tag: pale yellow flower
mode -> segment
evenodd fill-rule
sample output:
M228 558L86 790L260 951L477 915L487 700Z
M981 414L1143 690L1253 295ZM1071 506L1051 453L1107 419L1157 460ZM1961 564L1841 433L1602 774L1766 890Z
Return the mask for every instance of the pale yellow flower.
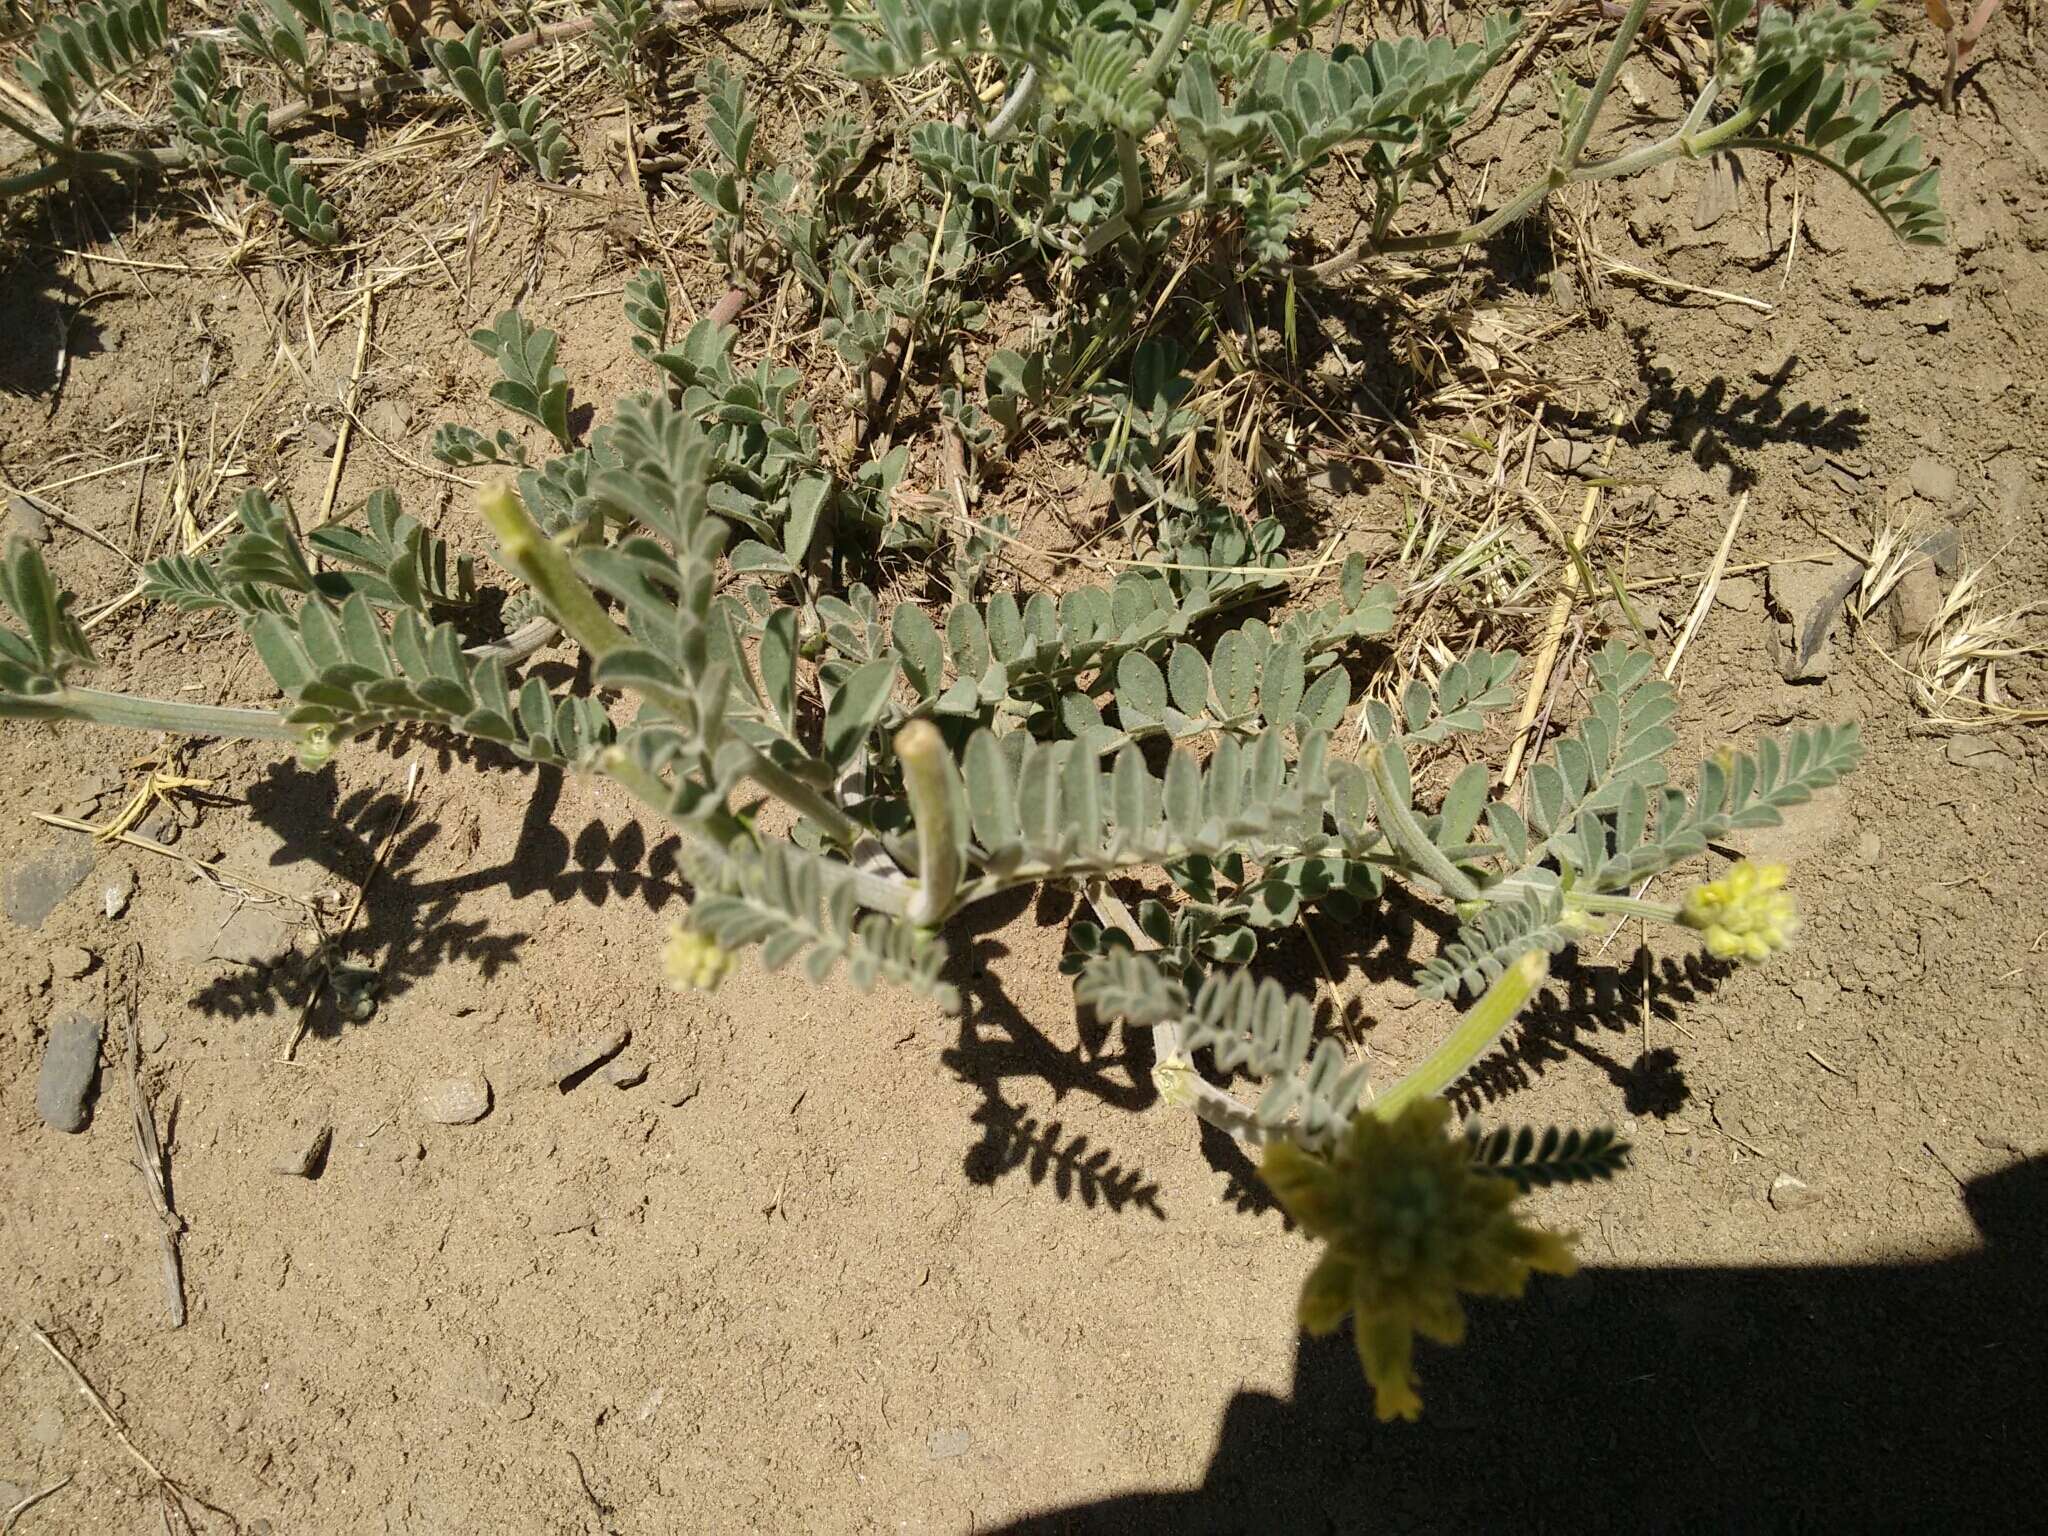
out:
M1412 1356L1415 1334L1452 1346L1462 1341L1466 1322L1459 1294L1518 1297L1532 1271L1566 1275L1576 1270L1570 1236L1527 1225L1515 1214L1518 1186L1473 1164L1466 1142L1448 1132L1451 1108L1440 1098L1415 1099L1388 1118L1361 1111L1333 1153L1319 1156L1283 1139L1267 1147L1261 1173L1295 1220L1327 1246L1300 1294L1299 1321L1312 1334L1329 1334L1353 1313L1356 1346L1381 1420L1416 1418L1421 1410Z
M1788 874L1784 866L1775 864L1757 865L1745 859L1735 864L1722 878L1702 884L1688 893L1680 911L1680 922L1701 932L1706 949L1717 958L1760 962L1788 944L1799 924L1792 897L1782 890Z
M669 985L676 990L714 991L733 965L733 955L710 936L689 929L678 923L671 927L662 952L662 963Z

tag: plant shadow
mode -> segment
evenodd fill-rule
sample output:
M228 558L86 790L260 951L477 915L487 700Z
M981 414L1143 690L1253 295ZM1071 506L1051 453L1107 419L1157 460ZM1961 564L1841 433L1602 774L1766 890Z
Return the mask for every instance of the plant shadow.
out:
M2048 1326L2035 1294L2048 1247L2048 1159L2035 1157L1969 1182L1963 1198L1984 1246L1938 1261L1847 1265L1591 1269L1570 1280L1543 1282L1522 1302L1476 1308L1472 1338L1458 1351L1426 1349L1419 1362L1426 1408L1419 1424L1377 1424L1349 1337L1299 1340L1291 1397L1244 1390L1226 1403L1206 1475L1196 1488L1136 1491L1032 1514L998 1528L1014 1536L1088 1533L1453 1532L1559 1526L1613 1530L2031 1529L2048 1494L2048 1463L2038 1453L2039 1426L2048 1414Z
M1623 1094L1623 1107L1629 1115L1665 1119L1682 1109L1692 1096L1673 1047L1647 1044L1649 1022L1672 1023L1679 1019L1678 1006L1707 998L1736 968L1697 952L1658 961L1640 947L1627 965L1590 964L1573 949L1554 959L1549 982L1524 1011L1504 1045L1476 1063L1451 1090L1450 1099L1459 1111L1470 1115L1527 1087L1550 1067L1576 1057L1597 1066ZM1641 1030L1646 1046L1628 1062L1602 1048L1593 1038L1602 1034L1624 1035Z
M1644 333L1631 335L1645 395L1634 419L1639 442L1665 442L1704 470L1726 468L1731 492L1753 489L1758 483L1757 471L1743 460L1772 445L1796 445L1810 452L1847 453L1862 445L1868 414L1853 406L1833 409L1810 402L1787 402L1785 392L1801 360L1796 354L1783 357L1769 377L1742 388L1718 374L1699 384L1682 384L1673 370L1652 360ZM1600 429L1590 416L1577 423L1589 434Z
M463 917L463 898L495 888L516 900L543 892L554 902L636 900L655 912L689 895L676 864L680 841L671 835L652 842L635 821L614 830L593 818L572 835L554 824L565 780L559 769L518 766L532 781L514 848L502 863L431 877L417 867L446 829L389 789L363 789L342 795L332 767L309 774L290 764L277 764L245 796L249 817L281 839L271 865L319 868L351 888L371 879L356 926L333 935L311 955L291 958L273 968L244 968L210 982L190 1000L201 1012L235 1019L311 1007L308 1032L331 1039L350 1023L330 981L354 971L375 977L375 996L389 1001L444 964L472 963L486 981L515 959L527 935L493 931L489 919Z

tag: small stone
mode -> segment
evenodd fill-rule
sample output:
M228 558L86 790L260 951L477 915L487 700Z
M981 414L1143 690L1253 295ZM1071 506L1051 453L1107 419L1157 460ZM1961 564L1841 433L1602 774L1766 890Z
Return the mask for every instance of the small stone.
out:
M621 1057L613 1060L605 1070L605 1078L614 1088L625 1089L636 1087L645 1082L649 1074L649 1064L644 1058L630 1059Z
M1914 493L1925 500L1936 503L1946 503L1954 498L1957 488L1956 474L1953 468L1935 459L1923 456L1914 460L1908 471L1908 479Z
M314 420L307 422L302 434L302 439L310 453L316 456L330 455L335 449L338 439L337 432L323 421Z
M1716 603L1737 612L1750 612L1756 608L1760 595L1758 585L1753 578L1745 577L1723 578L1716 590Z
M118 918L124 914L133 898L137 887L137 876L133 867L121 866L102 888L102 910L108 919Z
M664 1093L664 1101L671 1107L684 1107L701 1093L701 1078L692 1077L668 1088Z
M1865 865L1874 866L1879 862L1882 849L1882 842L1878 833L1867 829L1859 834L1856 849L1857 858Z
M480 1120L490 1109L492 1100L490 1084L480 1071L472 1070L457 1076L428 1083L418 1092L417 1107L422 1118L440 1125L468 1125Z
M1539 456L1547 466L1560 473L1574 473L1595 462L1597 449L1590 443L1556 437L1552 437L1543 442L1539 450Z
M618 1026L606 1033L586 1037L553 1053L548 1060L547 1078L565 1092L577 1085L598 1066L623 1050L631 1037L630 1028Z
M276 1175L316 1180L324 1169L333 1134L331 1125L322 1122L296 1137L281 1155L270 1162L270 1170Z
M412 407L402 399L383 399L374 403L363 416L364 425L371 433L382 440L402 439L410 433L413 417Z
M161 806L144 820L137 829L137 834L166 847L175 845L183 834L183 825L167 806Z
M972 1436L970 1430L965 1427L956 1426L935 1431L928 1437L928 1456L934 1460L951 1459L964 1455L972 1446Z
M94 956L88 951L78 946L63 946L52 951L50 958L52 969L56 976L67 980L81 978L93 968Z
M89 839L51 849L10 871L0 898L0 908L9 919L24 929L36 930L63 899L89 876L95 860Z
M104 1022L100 1015L74 1009L52 1026L37 1081L37 1110L44 1123L53 1129L74 1134L84 1131L91 1120L89 1104L98 1070Z
M1787 682L1813 681L1828 675L1834 661L1827 642L1862 574L1862 566L1853 560L1839 559L1824 563L1795 562L1771 566L1768 574L1768 596L1773 615L1784 622L1773 634L1780 672Z
M1920 539L1917 546L1919 552L1930 558L1938 575L1951 578L1957 575L1962 566L1963 552L1961 537L1955 527L1941 526Z
M1940 614L1944 598L1940 581L1930 560L1916 556L1894 586L1890 598L1890 615L1895 638L1902 643L1917 643L1930 635Z
M1804 1181L1790 1174L1780 1174L1772 1181L1768 1196L1770 1204L1776 1209L1782 1211L1792 1211L1811 1204L1820 1198L1818 1191Z
M8 499L8 518L7 531L10 536L18 536L38 545L50 542L51 534L42 506L32 497L22 494L13 494Z
M168 1031L165 1026L158 1022L152 1021L141 1028L141 1044L146 1053L154 1054L162 1050L167 1046L169 1038Z
M1866 367L1877 364L1881 354L1874 340L1866 339L1858 344L1855 354L1858 362Z

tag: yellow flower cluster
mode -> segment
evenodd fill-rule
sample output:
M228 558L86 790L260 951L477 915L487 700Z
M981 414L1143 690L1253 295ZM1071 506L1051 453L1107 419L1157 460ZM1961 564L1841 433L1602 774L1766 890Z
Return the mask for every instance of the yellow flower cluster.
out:
M1792 898L1782 889L1788 875L1784 866L1775 864L1758 865L1744 859L1733 866L1723 878L1702 884L1689 892L1680 910L1680 922L1701 932L1707 949L1716 958L1759 962L1786 946L1799 925Z
M1512 1209L1520 1194L1515 1183L1474 1166L1463 1138L1448 1133L1451 1109L1441 1098L1413 1100L1388 1118L1361 1111L1334 1152L1325 1157L1280 1140L1266 1150L1261 1173L1295 1220L1327 1248L1304 1285L1299 1304L1300 1324L1312 1334L1329 1334L1354 1312L1356 1344L1381 1420L1418 1418L1421 1406L1412 1360L1415 1334L1451 1346L1462 1341L1466 1324L1460 1294L1519 1297L1531 1271L1565 1275L1576 1270L1570 1237L1525 1224Z
M733 955L710 936L690 930L679 923L671 926L662 954L663 968L669 985L677 990L714 991L732 967Z

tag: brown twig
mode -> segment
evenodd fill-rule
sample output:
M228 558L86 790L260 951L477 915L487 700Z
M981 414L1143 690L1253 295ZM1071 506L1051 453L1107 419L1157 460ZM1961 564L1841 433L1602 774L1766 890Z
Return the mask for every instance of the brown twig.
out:
M180 1244L186 1224L171 1205L167 1155L159 1138L152 1107L141 1081L141 1047L138 1021L141 965L141 946L131 942L125 947L122 966L128 998L122 1009L126 1039L124 1058L130 1098L137 1167L158 1223L167 1303L173 1328L183 1327L187 1319Z
M176 1528L192 1536L197 1536L197 1527L185 1505L187 1500L204 1510L237 1524L231 1514L181 1486L161 1470L138 1445L115 1416L100 1393L45 1329L31 1321L25 1325L31 1337L63 1368L82 1397L88 1401L133 1460L156 1481L165 1528Z

